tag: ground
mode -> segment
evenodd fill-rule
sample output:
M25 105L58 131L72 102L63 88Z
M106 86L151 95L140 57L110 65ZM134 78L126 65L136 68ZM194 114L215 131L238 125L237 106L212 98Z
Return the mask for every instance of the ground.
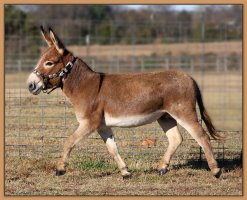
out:
M89 157L81 157L79 158L74 156L68 168L68 172L63 176L55 176L55 159L20 159L6 158L6 163L12 163L6 167L5 180L5 194L8 195L89 195L97 196L108 195L151 195L157 196L162 195L173 195L171 196L182 195L184 196L189 195L242 195L242 169L239 161L227 162L221 162L220 165L223 166L223 173L220 179L213 177L207 167L206 163L202 163L195 161L188 163L177 165L172 165L170 171L163 176L159 176L157 170L147 165L130 169L132 173L132 178L128 180L123 180L119 173L115 164L105 159L101 158L95 160Z

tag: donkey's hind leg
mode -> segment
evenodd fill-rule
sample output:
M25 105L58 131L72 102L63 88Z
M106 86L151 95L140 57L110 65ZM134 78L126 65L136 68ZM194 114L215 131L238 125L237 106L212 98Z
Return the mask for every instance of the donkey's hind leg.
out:
M165 115L158 119L158 122L160 126L161 126L164 132L165 132L168 139L169 144L167 149L159 164L158 170L159 168L159 174L161 175L165 174L168 170L170 160L173 154L174 154L178 147L182 142L182 137L177 127L177 123L173 118L169 117L166 117Z
M116 144L114 140L113 133L111 129L112 128L106 127L105 128L98 130L98 132L101 137L105 143L109 152L112 156L116 162L120 171L120 172L124 179L130 178L131 177L131 173L127 171L127 167L126 165L120 156L118 152L118 149Z
M202 148L205 154L206 160L207 158L208 165L213 174L216 178L219 178L221 174L221 170L218 166L217 162L214 158L209 136L208 135L204 130L200 124L197 117L196 112L192 112L189 116L191 117L183 116L184 117L180 116L179 118L175 117L175 118L179 124L187 130L190 134L198 143Z

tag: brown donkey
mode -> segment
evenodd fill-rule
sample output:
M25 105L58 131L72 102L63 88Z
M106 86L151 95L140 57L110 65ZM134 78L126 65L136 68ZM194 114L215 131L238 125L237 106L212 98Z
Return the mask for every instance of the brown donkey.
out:
M127 168L126 164L120 156L114 139L111 127L134 127L154 122L156 119L168 137L169 144L168 148L160 162L159 167L159 172L161 176L167 172L171 157L182 142L182 138L177 127L177 123L184 127L199 144L204 150L209 167L216 178L220 177L221 171L214 158L208 134L205 132L198 121L196 110L196 102L198 103L202 119L205 123L209 133L214 139L219 139L220 136L216 133L215 129L204 107L200 91L196 82L188 75L178 71L170 70L161 72L122 74L106 74L93 71L87 64L67 50L60 40L50 28L48 33L41 26L41 32L49 47L42 55L36 67L30 75L27 82L29 90L32 94L36 95L43 91L49 93L53 90L60 87L63 92L74 106L76 117L79 123L79 127L67 140L64 145L64 151L61 160L58 161L56 175L61 175L65 174L67 161L72 148L80 141L95 131L99 133L117 164L121 173L124 178L129 178L131 175Z

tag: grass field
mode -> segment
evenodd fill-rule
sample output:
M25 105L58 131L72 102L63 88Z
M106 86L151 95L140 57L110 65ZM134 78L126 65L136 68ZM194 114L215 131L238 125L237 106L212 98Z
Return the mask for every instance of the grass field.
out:
M185 140L175 155L170 167L170 171L164 176L159 176L156 170L158 162L167 147L167 139L156 123L139 128L131 129L115 129L116 140L121 154L133 175L131 180L122 180L115 163L109 155L104 144L97 134L94 134L80 144L72 153L67 174L61 177L55 177L55 162L60 156L64 139L73 132L77 125L72 107L68 103L59 90L49 95L42 94L37 97L29 94L25 87L26 73L19 74L6 74L5 81L5 195L12 195L242 195L242 167L239 159L242 148L242 76L238 73L207 73L202 78L200 74L192 74L202 89L205 103L215 123L219 129L225 130L227 140L224 144L224 156L222 150L223 146L213 141L214 153L224 171L221 179L215 179L208 170L207 163L199 161L199 146L184 130L180 128ZM158 137L157 147L145 148L141 144L146 137ZM240 131L238 134L229 130Z
M89 50L87 46L68 46L68 49L73 52L79 57L83 57L89 53L90 56L100 58L111 58L116 57L127 58L131 56L152 56L154 55L159 56L170 55L177 56L182 54L195 55L201 54L203 45L200 43L193 43L164 44L155 43L153 44L125 45L121 44L113 45L91 45ZM242 53L242 41L233 41L231 42L212 42L204 43L204 51L206 54L209 53L218 54L216 55L235 53Z

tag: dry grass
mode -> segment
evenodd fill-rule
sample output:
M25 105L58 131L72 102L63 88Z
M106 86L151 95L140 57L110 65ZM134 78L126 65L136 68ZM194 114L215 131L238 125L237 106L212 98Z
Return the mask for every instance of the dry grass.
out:
M159 176L157 172L154 168L147 168L148 164L144 164L145 167L136 167L131 169L133 175L131 180L123 180L119 174L115 165L110 160L99 158L92 158L83 156L81 157L72 157L72 161L68 168L68 173L61 177L55 177L55 160L51 159L26 159L6 158L6 163L12 163L6 167L5 178L5 194L10 195L97 195L176 195L242 195L242 169L237 162L229 162L221 163L224 167L224 173L220 179L215 179L207 169L205 162L198 166L198 162L187 163L179 165L172 165L170 170L165 176Z
M147 56L158 55L156 56L163 55L169 54L175 56L180 55L185 53L191 55L199 55L202 51L202 43L189 43L167 44L158 44L127 45L90 45L90 56L100 58L110 58L117 57L126 58L132 56ZM225 54L234 53L242 53L242 42L236 41L230 42L213 42L205 43L204 49L205 53L211 53L220 54L227 53ZM87 46L68 46L68 49L73 52L80 57L84 57L87 53Z

